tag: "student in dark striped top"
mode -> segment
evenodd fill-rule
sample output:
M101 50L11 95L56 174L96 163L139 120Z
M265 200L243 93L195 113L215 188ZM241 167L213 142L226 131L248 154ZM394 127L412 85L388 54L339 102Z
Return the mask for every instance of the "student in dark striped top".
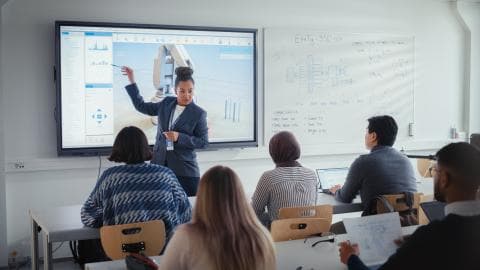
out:
M145 163L145 161L150 160L152 156L145 134L138 128L131 126L122 129L116 137L109 161L127 163L105 170L97 182L95 187L82 208L81 213L81 220L87 227L99 227L106 225L124 224L154 220L161 220L165 223L167 238L168 239L177 225L191 221L191 207L185 192L179 183L175 175L169 168L154 164Z
M299 143L291 132L286 131L282 131L272 137L269 144L269 151L276 168L272 170L267 171L261 176L252 199L252 205L257 215L264 225L269 227L272 221L278 219L278 212L280 208L289 207L309 206L316 204L317 184L317 178L314 171L304 167L297 161L300 157L301 152Z

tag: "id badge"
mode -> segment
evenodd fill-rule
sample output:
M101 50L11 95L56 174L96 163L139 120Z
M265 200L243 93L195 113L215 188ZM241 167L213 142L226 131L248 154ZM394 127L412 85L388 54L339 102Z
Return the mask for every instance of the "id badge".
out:
M174 144L172 140L166 139L166 150L169 151L173 151L174 149Z

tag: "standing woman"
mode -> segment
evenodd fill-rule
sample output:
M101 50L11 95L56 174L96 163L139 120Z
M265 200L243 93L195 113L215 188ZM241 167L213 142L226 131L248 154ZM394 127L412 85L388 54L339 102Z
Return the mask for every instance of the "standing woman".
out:
M200 175L196 157L195 149L207 148L208 144L208 130L206 116L206 112L193 102L194 88L193 70L188 67L180 67L176 68L175 91L177 97L165 97L160 103L145 102L140 94L134 78L134 73L132 69L128 67L122 67L123 74L127 76L130 84L125 87L137 111L152 116L158 116L158 127L152 162L153 163L169 167L176 175L178 179L188 196L195 196L197 189Z
M261 225L247 200L239 178L232 169L222 166L215 166L207 171L202 177L192 220L191 222L178 227L167 247L165 253L160 262L159 269L194 270L221 270L225 269L234 270L271 270L276 269L275 253L269 232Z

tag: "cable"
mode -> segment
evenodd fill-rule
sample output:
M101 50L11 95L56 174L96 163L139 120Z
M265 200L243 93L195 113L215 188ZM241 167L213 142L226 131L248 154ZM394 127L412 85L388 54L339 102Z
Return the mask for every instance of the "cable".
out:
M97 178L98 179L100 178L100 174L102 165L102 162L101 157L99 152L98 154L99 164Z
M436 160L436 156L434 155L412 155L406 154L407 157L410 158L423 159Z
M69 241L69 244L70 248L73 258L76 263L79 263L77 249L77 244L76 246L77 241Z
M53 250L52 249L52 254L54 254L57 250L61 248L65 242L61 242L59 246Z

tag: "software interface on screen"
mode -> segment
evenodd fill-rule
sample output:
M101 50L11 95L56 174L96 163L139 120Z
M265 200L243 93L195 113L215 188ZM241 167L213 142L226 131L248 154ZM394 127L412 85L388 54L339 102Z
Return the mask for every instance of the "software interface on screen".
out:
M98 147L112 146L115 136L123 127L133 125L141 128L146 134L150 143L154 143L158 122L156 117L141 114L135 110L124 88L129 83L126 77L121 74L121 66L130 66L134 71L136 82L145 101L150 102L158 102L167 96L175 96L174 85L174 69L179 66L189 66L194 69L195 89L194 101L207 111L207 118L210 142L254 141L254 33L186 30L75 26L60 26L60 35L62 148Z
M329 189L336 185L342 185L344 184L348 174L349 169L347 168L330 168L328 169L317 169L317 173L321 187L320 188L324 190Z

